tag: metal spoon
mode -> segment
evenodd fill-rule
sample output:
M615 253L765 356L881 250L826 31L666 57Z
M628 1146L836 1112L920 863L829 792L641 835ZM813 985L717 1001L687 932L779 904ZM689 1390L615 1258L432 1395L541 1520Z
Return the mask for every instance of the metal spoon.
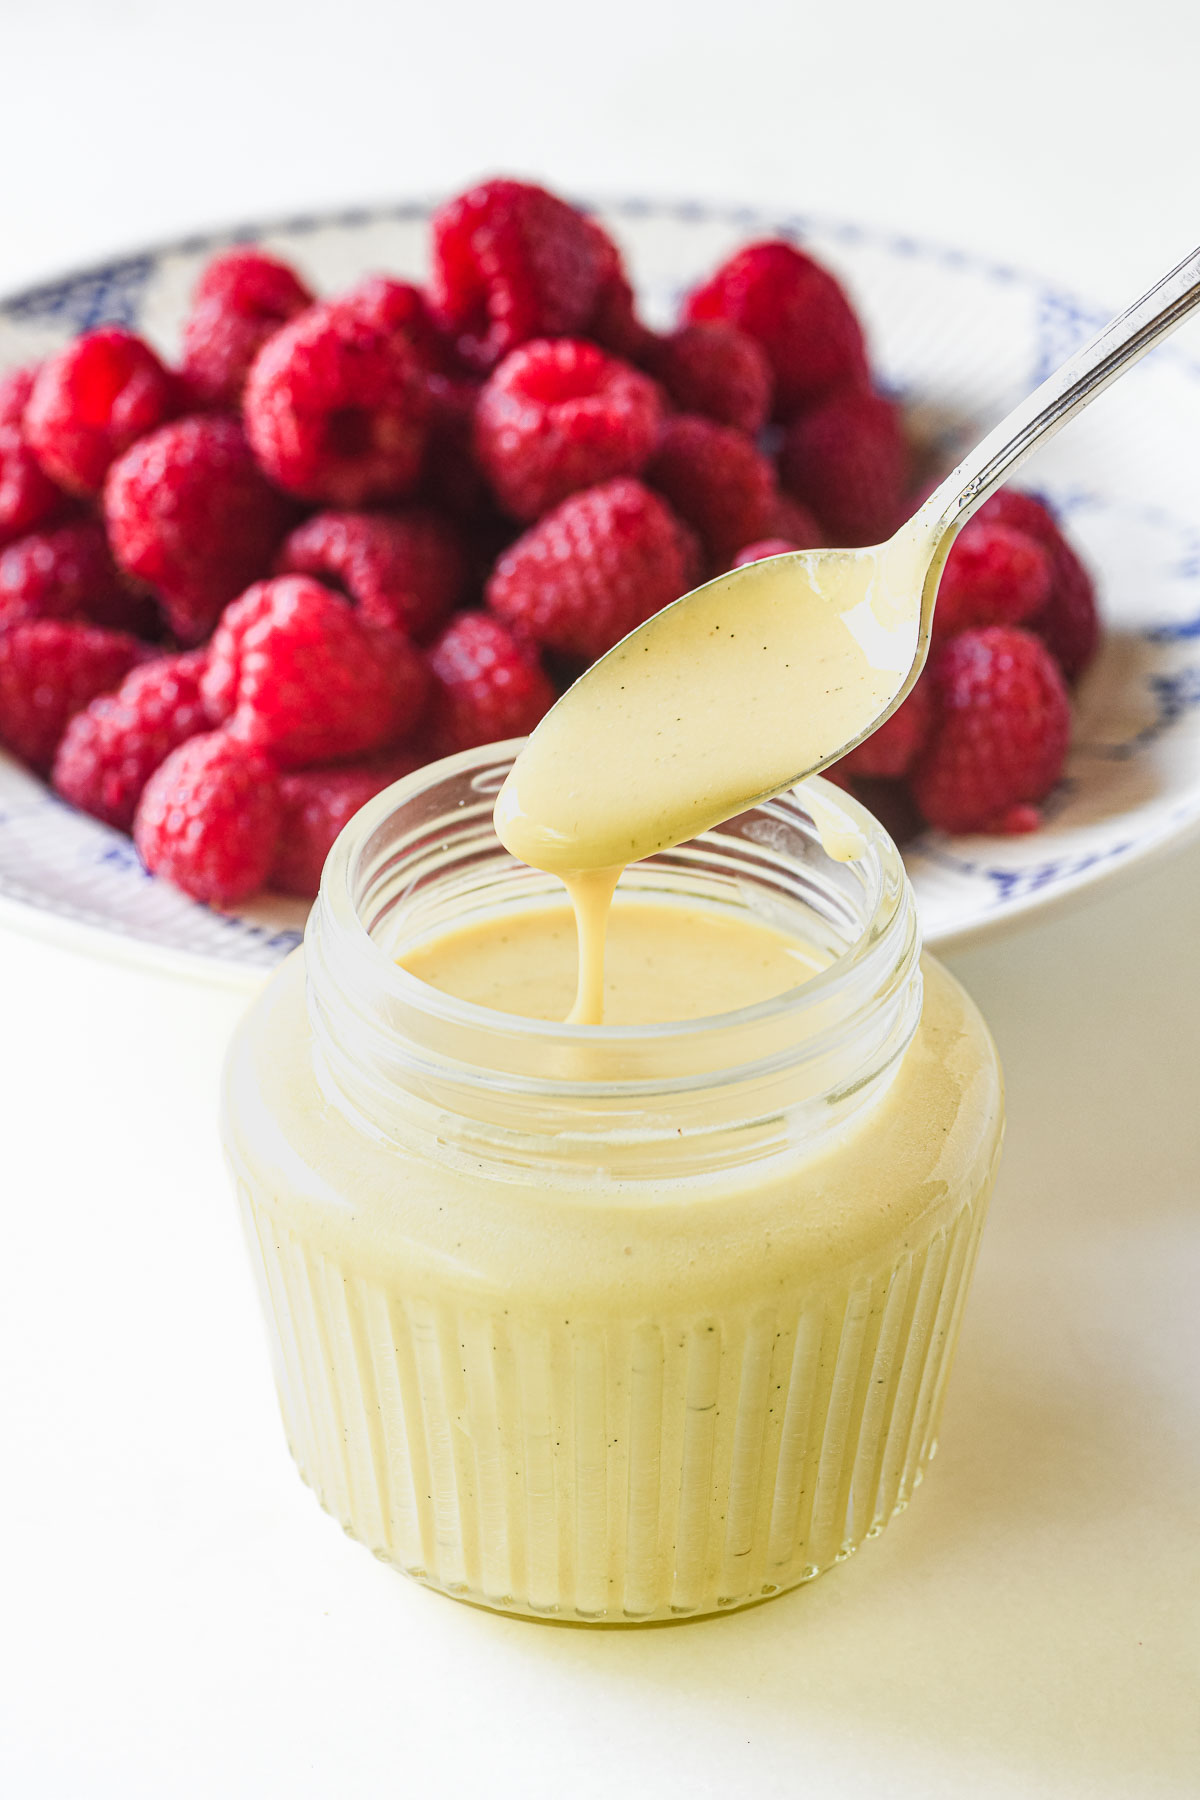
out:
M559 873L620 866L685 840L833 763L869 735L906 698L925 662L941 573L957 532L989 495L1031 454L1200 305L1199 249L1114 320L1007 415L956 467L901 530L880 547L795 553L748 565L687 594L634 631L584 674L541 722L518 758L496 805L496 829L508 848L531 865Z

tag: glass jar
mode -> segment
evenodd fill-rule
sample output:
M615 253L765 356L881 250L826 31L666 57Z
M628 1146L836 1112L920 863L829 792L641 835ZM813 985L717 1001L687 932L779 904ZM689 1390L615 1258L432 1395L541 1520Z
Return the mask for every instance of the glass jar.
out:
M628 870L623 884L654 900L763 920L811 945L825 966L808 981L769 1001L712 1018L631 1029L550 1024L493 1012L427 987L395 962L402 949L453 927L546 900L557 884L509 857L491 832L491 807L517 745L471 751L408 776L357 814L332 850L304 942L255 1000L229 1052L222 1125L266 1313L287 1437L300 1470L328 1511L380 1557L445 1592L509 1612L613 1623L698 1615L741 1605L807 1580L854 1550L906 1504L928 1460L1002 1134L1002 1086L992 1041L968 997L920 948L913 898L897 851L872 817L832 785L818 783L824 806L863 833L866 853L848 864L827 857L800 789Z

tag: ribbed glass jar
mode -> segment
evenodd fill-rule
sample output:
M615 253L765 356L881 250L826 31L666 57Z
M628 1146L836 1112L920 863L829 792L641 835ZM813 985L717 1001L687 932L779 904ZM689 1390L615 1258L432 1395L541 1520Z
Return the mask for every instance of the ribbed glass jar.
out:
M826 966L778 998L710 1019L626 1029L553 1025L489 1011L429 988L396 964L401 951L444 930L544 902L556 884L510 859L490 831L491 806L516 746L489 746L419 771L377 798L351 822L333 850L305 942L253 1004L231 1049L224 1087L224 1135L264 1303L288 1439L301 1471L328 1510L381 1557L443 1591L510 1612L613 1623L698 1615L744 1604L811 1578L873 1534L907 1501L928 1458L1001 1139L1001 1081L991 1041L972 1004L941 967L921 956L912 896L897 852L871 816L824 782L821 796L863 832L867 852L851 864L827 858L800 789L629 870L624 883L653 901L763 920L805 942Z

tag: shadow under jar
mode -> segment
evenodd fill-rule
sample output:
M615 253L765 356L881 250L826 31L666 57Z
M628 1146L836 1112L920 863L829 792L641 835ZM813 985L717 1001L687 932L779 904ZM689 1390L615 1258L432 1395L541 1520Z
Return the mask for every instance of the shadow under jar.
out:
M419 982L395 958L449 929L547 904L562 890L503 851L490 827L493 800L519 745L472 750L406 778L360 811L334 845L304 943L257 998L230 1048L222 1124L266 1315L287 1437L300 1470L327 1510L380 1557L444 1592L512 1613L619 1624L700 1615L746 1604L806 1581L855 1549L906 1504L928 1460L1001 1140L1003 1090L992 1041L968 996L921 950L912 896L897 850L868 813L826 783L823 798L864 834L866 854L844 865L826 856L800 789L628 870L622 885L643 900L764 923L798 940L823 967L779 997L716 1017L635 1028L563 1026L490 1011Z

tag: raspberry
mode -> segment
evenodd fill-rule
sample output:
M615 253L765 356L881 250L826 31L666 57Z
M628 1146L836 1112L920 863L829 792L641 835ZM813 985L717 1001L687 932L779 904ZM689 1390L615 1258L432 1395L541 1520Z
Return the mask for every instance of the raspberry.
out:
M594 218L582 214L598 258L601 271L596 300L588 319L584 335L608 351L633 364L645 367L658 342L658 336L640 321L636 312L636 299L618 247Z
M132 667L146 654L145 647L129 636L81 623L42 619L18 623L0 634L0 741L31 767L42 773L48 772L60 740L71 718L100 694L117 687Z
M755 562L779 555L798 551L805 547L783 538L768 538L747 546L739 552L731 564L731 568L739 568Z
M781 497L774 514L775 534L743 547L732 560L730 567L737 568L772 556L820 547L823 534L819 526L807 509L785 497Z
M679 592L685 593L698 586L709 577L708 559L699 535L676 516L675 522L683 565L683 586Z
M0 545L9 542L37 527L52 522L67 509L66 496L49 478L36 460L19 426L0 424Z
M191 311L184 325L181 371L197 406L233 409L238 406L248 371L260 348L273 333L313 303L313 295L289 266L254 246L239 246L216 256L208 263L195 288Z
M277 581L264 580L254 584L226 610L207 649L207 660L202 681L202 694L210 721L217 725L228 720L238 705L242 650L250 629L271 619L274 610L295 584L282 585ZM305 590L320 584L306 581L298 584ZM337 597L322 588L322 595L332 599Z
M780 492L776 496L772 511L771 534L788 539L802 548L815 548L827 546L828 538L822 526L812 511L790 495Z
M238 740L269 752L279 768L286 769L363 756L407 738L417 725L428 692L428 676L423 661L402 634L362 621L342 598L305 576L285 576L255 584L226 611L214 636L201 688L211 717Z
M404 338L419 364L428 372L451 376L458 368L452 345L437 328L425 292L415 285L384 274L375 274L366 277L331 301L331 306L390 336L397 335Z
M487 604L514 630L563 655L595 659L613 646L624 635L687 589L690 552L678 522L663 501L634 479L621 478L569 497L500 556L486 589Z
M974 523L985 522L1004 526L1023 532L1048 548L1052 548L1064 540L1056 518L1047 504L1038 496L1020 491L1002 488L990 497L979 509L974 518Z
M904 488L908 471L908 452L896 407L884 397L866 388L849 388L834 394L795 420L786 434L780 458L782 484L818 515L831 543L840 546L858 546L883 542L901 523Z
M63 493L42 469L26 439L22 423L24 411L33 388L38 364L11 371L0 378L0 546L61 514L69 503Z
M405 333L384 328L377 320L335 302L313 307L276 333L259 352L247 379L243 406L247 432L258 460L269 477L287 491L314 502L350 507L406 494L418 479L425 442L429 402L421 369Z
M133 447L115 464L106 483L104 503L109 538L118 563L131 574L153 584L162 599L169 622L181 642L193 644L208 636L225 605L269 568L276 548L296 510L266 482L256 465L238 421L220 415L194 415L165 426Z
M696 529L713 558L725 566L743 546L770 535L776 488L771 462L740 432L698 416L680 415L665 420L653 455L645 470L645 481L665 495L678 515Z
M655 443L661 412L657 388L648 378L589 343L560 339L530 341L507 356L484 386L475 411L475 452L502 505L516 518L531 521L575 491L643 468Z
M462 612L450 621L430 650L430 664L437 683L433 706L432 744L438 756L529 733L554 702L555 691L532 648L515 637L501 621L484 613Z
M0 628L27 618L84 619L118 629L153 628L153 608L123 587L114 565L102 527L94 521L84 520L29 534L0 552Z
M323 866L338 835L355 813L378 793L422 765L416 753L401 753L361 763L317 768L282 775L280 785L282 824L268 885L275 891L311 899L318 892Z
M1003 489L981 506L974 523L985 520L1024 531L1045 547L1052 560L1053 576L1050 596L1044 607L1027 621L1028 627L1044 640L1069 683L1075 683L1093 659L1099 644L1100 626L1093 579L1063 535L1050 509L1034 495Z
M172 752L148 781L134 817L134 842L147 869L169 880L193 898L207 903L233 904L249 897L267 882L281 826L279 783L266 756L220 731L195 736Z
M932 731L911 772L912 792L926 820L948 832L1028 829L1028 807L1042 799L1062 773L1070 733L1070 708L1060 671L1045 646L1031 632L1017 627L995 626L962 632L936 652L929 669L936 715Z
M338 512L317 513L303 523L286 538L276 562L277 572L311 575L355 601L364 620L402 631L418 641L429 636L461 600L470 578L466 553L455 529L430 510L414 508L397 515Z
M1092 661L1099 646L1100 622L1092 577L1071 546L1063 540L1056 548L1053 558L1053 580L1050 598L1045 607L1027 621L1028 627L1040 637L1056 660L1067 683L1074 684Z
M774 375L776 416L785 418L838 385L866 379L866 351L860 324L841 286L825 268L787 242L770 241L749 245L733 255L712 277L688 296L684 310L687 321L724 320L754 338L761 347Z
M608 250L611 272L602 282L598 298L587 325L588 336L596 343L629 363L647 367L658 342L657 335L637 318L633 291L615 248L598 227L594 227Z
M682 325L656 347L650 367L683 412L699 414L753 436L764 424L769 414L771 398L771 369L758 343L746 333L720 319Z
M7 425L21 426L25 407L31 395L39 364L30 364L11 370L0 376L0 427Z
M920 679L897 710L862 743L847 753L836 766L848 776L871 778L897 778L907 774L932 729L935 712L932 685Z
M965 525L949 554L939 586L933 631L942 638L962 629L995 624L1020 624L1042 608L1050 596L1052 581L1052 558L1044 547L1024 532L977 518Z
M45 472L66 491L87 496L99 492L110 465L137 440L155 429L179 409L179 385L144 341L122 327L108 326L82 335L40 366L24 416L24 431L30 447Z
M53 785L62 796L85 812L126 832L131 829L138 801L149 778L171 752L188 739L207 730L209 724L199 688L206 654L192 651L184 655L165 656L130 671L115 693L102 695L71 720L57 750L53 770Z
M506 178L486 182L449 201L434 214L430 298L437 323L456 338L459 355L468 366L486 372L518 345L535 337L578 336L587 328L603 294L606 298L617 266L613 246L597 226L565 202L541 188Z

